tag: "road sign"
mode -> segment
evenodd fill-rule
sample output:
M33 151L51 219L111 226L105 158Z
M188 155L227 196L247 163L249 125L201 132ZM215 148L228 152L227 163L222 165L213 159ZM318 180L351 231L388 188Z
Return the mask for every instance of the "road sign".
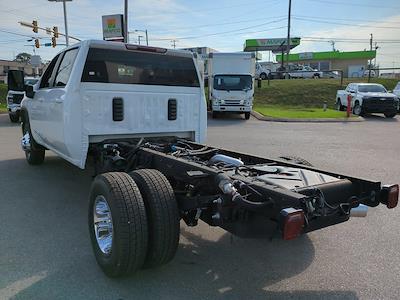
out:
M103 38L104 40L108 40L123 39L124 37L123 15L121 14L118 14L114 15L110 15L102 16Z
M30 60L30 64L34 67L39 67L41 64L41 57L38 55L32 55Z

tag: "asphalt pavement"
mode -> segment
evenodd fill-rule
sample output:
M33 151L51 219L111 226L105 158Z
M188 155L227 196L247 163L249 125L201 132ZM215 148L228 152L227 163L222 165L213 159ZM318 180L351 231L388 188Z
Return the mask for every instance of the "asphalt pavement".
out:
M19 126L10 123L7 115L0 115L0 299L238 299L400 299L400 208L389 210L382 206L369 210L367 218L354 218L348 222L310 233L292 241L270 240L248 240L235 237L219 228L212 228L202 223L193 229L181 223L181 240L175 259L169 264L158 269L146 270L126 279L109 279L99 269L92 254L87 225L87 209L92 170L82 171L47 151L43 166L28 166L19 144L21 133ZM209 121L208 144L214 145L268 157L287 155L301 156L318 167L341 173L392 183L400 182L400 116L391 120L378 116L369 117L365 122L349 123L272 123L251 119L247 121L234 117Z

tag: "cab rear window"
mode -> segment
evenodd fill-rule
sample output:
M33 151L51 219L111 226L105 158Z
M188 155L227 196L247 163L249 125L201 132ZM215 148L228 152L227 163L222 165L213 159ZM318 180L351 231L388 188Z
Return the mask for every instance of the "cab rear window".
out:
M200 86L193 59L189 57L182 57L143 52L94 48L90 48L87 58L82 76L82 82L116 83L125 84L133 84L154 85L175 86L198 87Z

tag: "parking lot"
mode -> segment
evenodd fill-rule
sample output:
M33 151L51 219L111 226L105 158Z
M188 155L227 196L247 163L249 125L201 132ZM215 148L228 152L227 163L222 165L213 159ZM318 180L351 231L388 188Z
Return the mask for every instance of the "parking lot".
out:
M48 152L43 166L28 166L19 145L20 127L10 123L7 115L0 115L0 271L0 299L254 299L398 299L400 288L400 208L389 210L382 206L369 210L367 218L356 218L344 223L311 233L293 241L269 240L242 240L220 229L201 224L193 229L181 223L181 241L175 260L160 269L143 271L130 278L114 280L106 277L97 266L91 248L87 226L87 201L93 170L82 171ZM288 155L302 156L318 167L340 173L380 180L386 183L400 183L400 115L393 119L386 119L378 115L367 118L365 122L339 123L290 123L264 122L253 119L244 122L237 117L209 120L207 144L269 157Z

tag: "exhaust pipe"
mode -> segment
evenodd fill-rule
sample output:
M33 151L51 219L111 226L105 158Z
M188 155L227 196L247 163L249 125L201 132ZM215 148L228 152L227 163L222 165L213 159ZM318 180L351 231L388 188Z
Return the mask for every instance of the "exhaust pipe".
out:
M359 206L351 209L350 212L350 217L366 217L367 215L368 210L368 206L361 204Z

